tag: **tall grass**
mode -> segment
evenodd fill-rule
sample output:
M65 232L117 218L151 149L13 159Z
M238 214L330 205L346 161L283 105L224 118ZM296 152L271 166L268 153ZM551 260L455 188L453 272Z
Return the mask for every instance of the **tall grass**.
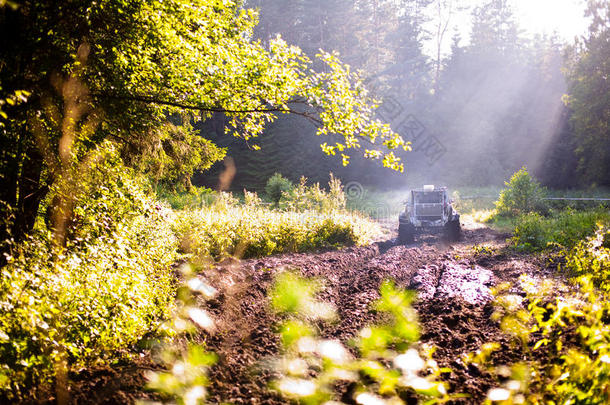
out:
M212 190L204 187L192 187L188 192L176 192L168 189L162 186L157 186L155 190L157 198L168 203L173 210L196 209L208 205L214 202L217 194Z
M548 218L536 213L530 213L519 217L516 221L512 240L518 249L529 251L539 251L548 248L571 248L581 241L594 234L598 226L610 224L610 212L602 209L582 211L566 210L552 213Z
M288 252L300 252L320 248L368 244L381 232L378 225L358 214L337 210L322 213L316 210L292 211L273 210L265 206L218 203L200 209L179 212L175 230L180 240L183 251L199 257L206 256L217 259L227 256L235 256L245 258Z
M346 211L340 184L335 179L328 193L318 187L296 187L296 194L282 197L290 210L272 209L254 193L244 192L242 202L228 193L210 193L205 190L183 196L166 194L174 204L186 208L178 212L157 201L145 181L120 164L116 153L102 154L93 168L83 175L78 189L69 195L73 210L64 233L63 244L53 239L53 228L45 228L45 221L41 219L37 231L25 242L11 248L0 281L0 400L36 400L33 388L52 383L61 368L63 375L74 369L114 361L126 354L143 336L155 330L170 314L173 308L176 289L172 266L178 260L180 251L198 258L220 259L227 256L253 257L285 252L301 252L313 249L367 244L381 231L377 225L361 215Z

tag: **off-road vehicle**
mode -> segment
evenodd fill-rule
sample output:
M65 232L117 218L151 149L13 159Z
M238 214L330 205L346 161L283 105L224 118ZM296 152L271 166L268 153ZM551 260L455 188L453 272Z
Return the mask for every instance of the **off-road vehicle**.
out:
M455 241L459 239L461 230L459 219L459 215L454 209L452 205L452 201L449 197L446 187L436 187L433 185L426 185L421 189L415 189L411 190L406 205L405 211L400 214L399 219L399 242L403 244L412 243L416 234L425 233L434 233L443 232L448 240Z

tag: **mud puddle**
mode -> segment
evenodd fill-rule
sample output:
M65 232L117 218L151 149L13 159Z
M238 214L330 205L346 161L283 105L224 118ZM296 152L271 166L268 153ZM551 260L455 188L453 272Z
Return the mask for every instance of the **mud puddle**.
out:
M446 261L438 265L430 265L418 270L413 277L409 287L418 291L418 296L421 301L426 301L434 299L441 299L460 298L471 304L485 304L493 299L490 288L494 283L493 272L480 266L467 263L458 263L450 261Z

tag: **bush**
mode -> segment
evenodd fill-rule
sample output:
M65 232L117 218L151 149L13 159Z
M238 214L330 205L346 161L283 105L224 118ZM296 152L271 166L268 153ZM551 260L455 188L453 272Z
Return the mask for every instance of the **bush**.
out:
M566 260L565 267L576 275L586 275L590 277L595 286L607 292L610 292L610 228L606 227L599 227L594 236L578 243L574 248L564 253Z
M568 209L554 214L547 218L543 217L539 214L533 213L522 215L517 219L512 240L515 245L520 249L527 251L538 251L550 247L556 247L571 248L581 241L592 235L597 228L597 223L610 223L610 213L604 210L593 210L580 212L576 212Z
M80 173L78 188L68 191L58 188L54 190L55 197L66 198L69 191L73 213L65 231L65 246L56 242L49 230L40 229L22 244L12 247L0 281L0 389L7 398L18 399L31 394L32 387L51 382L59 365L64 365L67 370L113 361L169 315L174 301L173 275L169 268L176 261L177 241L169 225L172 220L172 212L158 204L145 189L145 185L121 164L116 153L110 148L105 152L101 147L88 170Z
M498 388L490 390L488 399L503 397L506 403L561 403L606 404L610 402L610 282L610 228L601 225L592 237L577 243L572 249L564 249L562 253L571 283L570 287L548 280L541 282L524 275L518 280L526 294L525 298L515 295L510 285L501 286L495 303L496 309L493 318L501 321L502 330L513 336L521 349L524 361L511 366L511 379ZM492 373L506 377L508 368L504 365L494 366L478 355L479 365L486 365ZM481 351L498 350L500 344L484 345ZM527 308L522 307L521 303L527 303Z
M210 257L217 259L230 255L245 258L256 257L285 252L300 252L319 248L356 245L370 243L373 237L380 233L379 226L359 215L340 211L325 213L314 211L292 212L272 210L264 207L253 205L238 205L233 202L226 203L219 202L195 211L185 211L178 214L175 230L181 241L183 251L198 257Z
M157 186L156 189L157 197L161 200L166 202L170 205L172 209L178 210L187 209L196 209L206 205L210 205L214 202L217 193L213 190L205 187L200 187L192 186L189 191L175 191L163 186Z
M519 217L516 222L513 234L512 241L520 250L530 251L541 250L547 247L551 240L551 230L549 226L549 221L545 220L539 213L529 213Z
M546 209L543 198L546 194L546 190L534 179L530 175L524 166L518 172L514 173L509 182L505 182L506 188L500 192L500 195L496 205L497 216L503 216L514 217L532 212L538 212L543 213Z
M283 193L290 192L293 187L293 183L289 180L285 178L279 173L275 173L271 178L269 178L265 187L265 192L267 196L273 203L277 205L282 197Z
M498 297L495 318L501 320L502 329L514 337L522 352L520 357L525 361L513 365L510 370L511 379L500 388L489 390L489 399L502 397L506 403L605 404L610 402L610 332L608 321L610 310L610 297L607 291L598 291L588 276L577 279L578 288L570 288L571 292L561 296L555 296L560 287L554 283L543 285L522 275L521 283L527 293L524 302L528 302L527 309L515 304L515 295L511 293ZM489 365L493 374L506 377L508 368L505 364L496 367ZM493 348L498 349L501 345L495 344Z
M323 213L328 213L346 209L346 199L340 179L334 177L331 172L329 184L329 191L322 189L318 182L311 186L306 185L306 178L302 177L299 184L287 192L283 192L279 204L281 209L301 212L311 210Z
M177 304L172 319L168 320L163 326L164 331L173 338L162 342L158 349L158 359L166 366L166 370L146 371L147 388L157 392L164 399L163 403L173 403L184 405L204 403L207 392L206 387L209 383L208 375L209 369L217 360L217 356L213 353L207 351L203 344L192 342L193 335L201 330L213 332L216 327L212 316L204 309L200 308L199 303L213 298L217 294L217 290L210 286L202 276L196 274L192 266L184 263L179 269L183 279L177 294ZM159 402L137 401L138 405L148 405L159 404Z

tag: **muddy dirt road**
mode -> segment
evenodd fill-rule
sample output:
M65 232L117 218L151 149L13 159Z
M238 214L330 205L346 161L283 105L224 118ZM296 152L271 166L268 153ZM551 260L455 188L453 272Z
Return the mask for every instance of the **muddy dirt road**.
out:
M334 303L341 320L333 325L319 324L321 336L348 342L362 327L376 320L369 304L378 298L378 289L382 281L391 278L401 287L418 290L419 298L415 306L419 314L422 331L422 341L438 347L434 357L441 366L451 368L454 372L443 377L450 385L450 392L469 394L470 398L460 399L457 403L481 403L494 382L489 375L473 366L465 366L461 359L463 354L476 350L484 342L497 341L503 346L494 360L500 363L511 363L517 360L498 324L490 319L492 312L490 288L500 282L515 281L521 273L539 274L544 271L531 257L502 253L507 236L483 227L470 227L463 232L463 238L459 243L447 244L439 237L421 237L409 246L396 245L392 239L369 246L318 253L291 254L236 262L226 262L205 273L205 277L221 293L206 306L217 322L215 334L200 336L210 350L218 354L219 360L210 372L209 403L261 404L286 403L283 399L267 389L271 374L264 366L265 360L277 353L279 348L278 336L273 330L279 319L269 308L267 293L275 274L287 268L297 270L305 277L318 277L326 282L319 298ZM95 389L85 396L88 402L129 402L142 397L143 373L123 380L122 386L100 398ZM490 247L484 254L477 253L473 246ZM343 401L350 402L349 395L344 395Z
M527 257L497 253L505 244L506 235L481 227L474 229L465 229L462 242L449 245L437 237L421 237L411 246L396 246L392 240L364 247L314 254L292 254L225 264L215 269L210 276L212 283L223 293L211 306L220 330L208 340L209 348L220 354L220 361L211 371L210 401L214 403L226 402L255 404L286 402L266 389L269 374L260 366L268 356L278 353L278 339L272 328L278 321L268 307L266 292L277 272L287 268L298 269L303 276L325 279L325 287L319 298L335 304L341 320L335 325L320 325L322 336L347 342L364 326L375 320L375 315L369 310L371 302L378 298L378 287L383 280L392 278L399 286L419 291L419 299L415 307L420 315L423 341L438 347L435 358L440 364L454 371L444 379L451 384L451 391L470 394L462 403L480 403L493 382L485 373L472 366L466 367L460 359L461 355L477 349L483 342L498 341L503 347L496 361L513 362L512 353L507 341L490 317L492 313L490 287L505 281L515 281L520 274L539 272L539 267ZM475 253L474 245L485 245L492 249L484 254Z

